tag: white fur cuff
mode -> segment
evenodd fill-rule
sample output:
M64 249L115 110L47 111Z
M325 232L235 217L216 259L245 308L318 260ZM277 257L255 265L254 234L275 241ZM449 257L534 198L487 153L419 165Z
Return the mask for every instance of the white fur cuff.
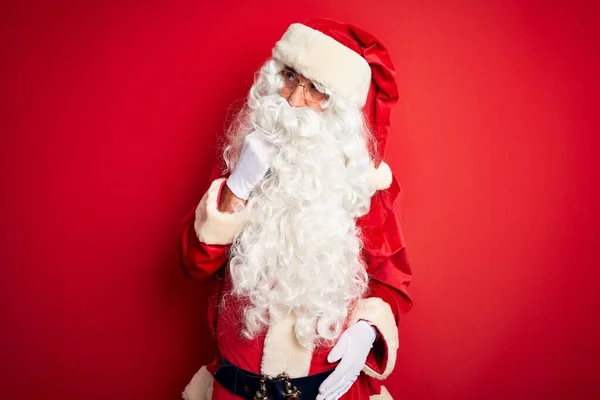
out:
M182 398L185 400L212 400L213 387L214 379L210 373L204 365L193 377L182 393Z
M370 396L370 400L394 400L385 386L381 386L381 390L380 394Z
M246 214L245 210L234 213L224 213L219 211L217 207L217 202L221 186L225 178L214 180L210 187L200 202L196 209L194 226L198 239L205 244L226 245L232 243L235 236L238 233L246 219Z
M371 80L371 70L367 61L359 54L324 33L301 24L295 23L290 26L283 36L276 44L272 52L272 56L308 78L317 82L339 95L355 102L361 107L365 104Z
M395 365L399 344L398 333L398 329L395 322L395 318L389 305L382 298L372 297L360 301L356 312L353 318L352 322L356 322L360 320L365 320L377 328L385 341L388 353L387 358L387 363L383 372L380 374L369 367L365 366L363 370L367 375L381 380L387 378L392 371Z

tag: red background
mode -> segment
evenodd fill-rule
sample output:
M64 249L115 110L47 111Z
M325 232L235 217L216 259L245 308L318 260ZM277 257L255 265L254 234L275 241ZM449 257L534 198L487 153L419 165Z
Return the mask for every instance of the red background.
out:
M206 358L210 347L206 334L202 288L183 277L178 267L177 230L180 218L198 202L229 105L245 96L254 73L289 23L318 15L356 23L386 43L397 67L402 99L395 111L387 159L404 187L404 228L415 276L412 290L417 306L402 324L398 365L387 385L397 399L589 399L600 395L598 308L599 190L598 131L598 8L585 2L502 2L360 1L328 2L309 0L301 2L186 1L18 2L1 7L0 120L0 245L0 399L176 399L186 382Z

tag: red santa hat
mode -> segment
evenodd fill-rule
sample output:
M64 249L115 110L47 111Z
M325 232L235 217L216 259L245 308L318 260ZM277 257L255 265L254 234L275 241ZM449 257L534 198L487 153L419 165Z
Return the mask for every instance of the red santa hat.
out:
M353 102L362 108L376 141L376 149L369 148L374 160L371 178L378 190L389 188L392 181L392 175L388 165L382 161L390 125L390 117L392 108L398 100L398 89L395 77L395 70L386 48L374 36L355 26L328 19L315 19L302 24L298 23L292 24L273 48L272 54L274 58L293 68L304 76L321 84L337 95Z

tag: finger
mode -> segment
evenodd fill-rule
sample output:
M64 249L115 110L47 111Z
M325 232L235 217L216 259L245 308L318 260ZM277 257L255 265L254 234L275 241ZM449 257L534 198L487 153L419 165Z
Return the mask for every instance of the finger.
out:
M336 367L332 373L321 385L319 391L321 394L326 395L332 392L337 387L342 384L345 379L345 377L353 375L350 371L354 362L351 357L344 357L344 356L351 346L350 338L346 335L342 335L342 336L336 345L328 355L328 361L333 362L341 358L341 362Z
M326 398L341 387L345 385L349 380L350 384L356 379L355 374L350 371L353 365L352 360L348 357L344 357L338 365L334 371L321 385L318 392ZM349 378L354 377L351 379Z
M346 393L350 388L354 382L356 378L355 378L351 380L346 380L336 387L333 390L328 393L323 395L323 400L331 400L338 399Z
M339 388L330 395L324 398L324 400L336 400L343 396L344 394L348 392L354 382L350 381L345 384L341 387Z
M319 395L316 400L321 400L325 398L329 394L341 385L343 380L342 381L343 376L336 376L332 374L323 382L319 388Z
M247 140L251 140L258 137L259 135L257 131L255 130L249 134L246 135L244 139L245 141Z
M326 398L336 390L343 386L349 381L351 385L356 379L357 375L356 371L352 371L354 363L350 357L344 357L331 374L323 382L319 388L319 393L323 395Z
M345 371L341 370L338 366L330 376L320 385L319 390L319 395L323 398L341 386L345 379Z
M327 360L330 364L337 361L340 360L347 350L349 342L349 339L347 335L342 334L342 335L336 344L333 348L328 355Z

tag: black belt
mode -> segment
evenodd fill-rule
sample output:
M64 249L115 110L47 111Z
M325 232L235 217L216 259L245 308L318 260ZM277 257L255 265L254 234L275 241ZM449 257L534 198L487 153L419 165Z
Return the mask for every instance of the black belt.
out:
M215 374L215 378L219 383L222 386L232 393L245 399L294 400L292 399L314 400L318 394L318 390L321 384L333 371L333 369L317 374L299 378L290 378L286 374L282 374L276 377L272 377L267 375L258 375L239 368L223 359L222 358L220 364Z

